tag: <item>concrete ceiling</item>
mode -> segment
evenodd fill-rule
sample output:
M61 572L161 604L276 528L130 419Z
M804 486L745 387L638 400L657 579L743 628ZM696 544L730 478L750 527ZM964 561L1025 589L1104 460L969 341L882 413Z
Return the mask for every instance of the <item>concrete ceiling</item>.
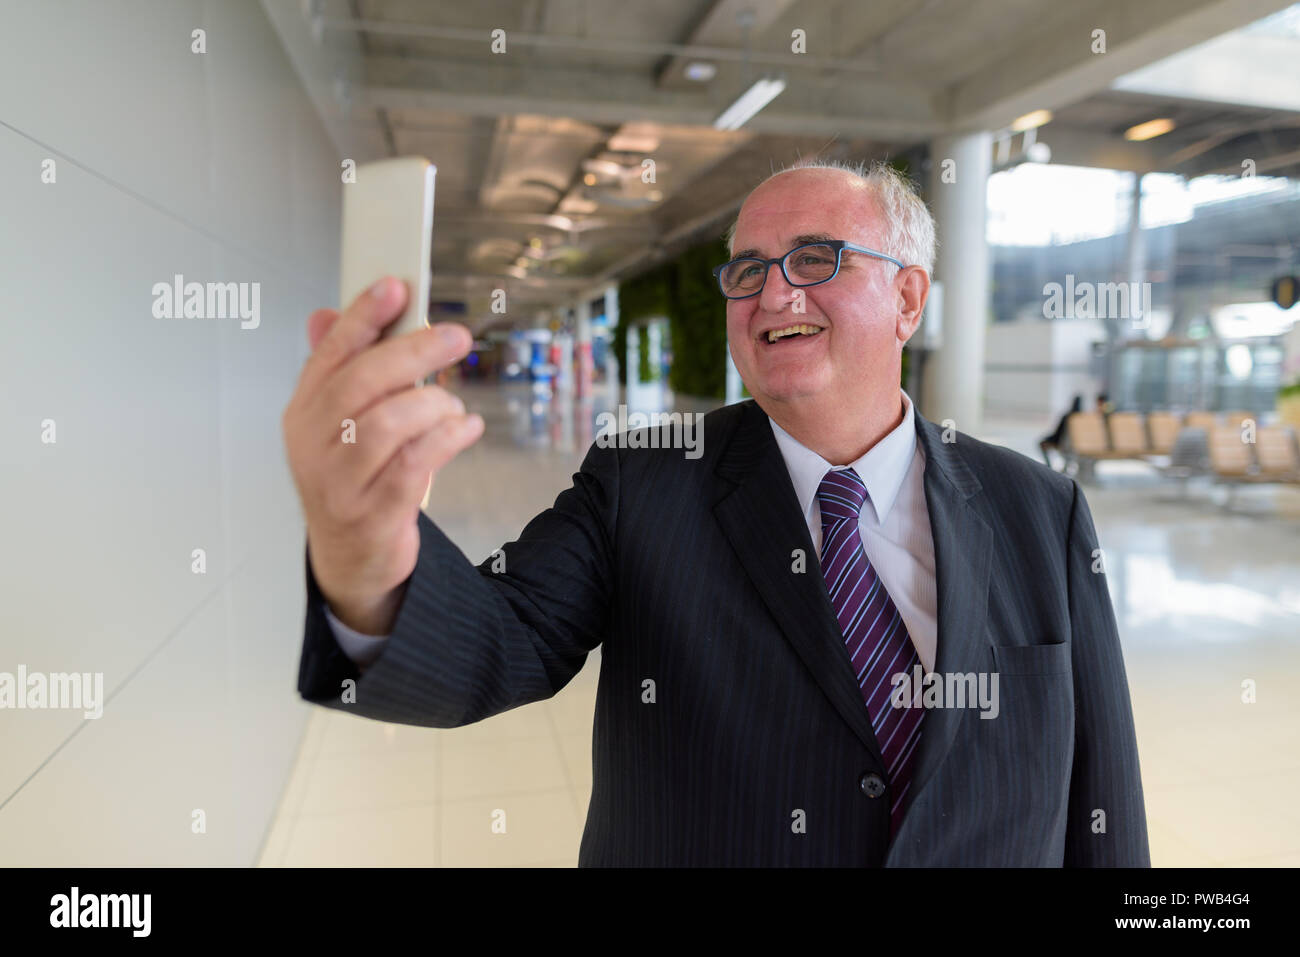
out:
M299 0L263 0L343 153L357 161L416 152L438 165L434 263L436 299L465 301L471 326L491 320L487 302L494 288L507 288L511 315L526 325L544 307L565 305L690 243L725 231L748 190L774 168L806 155L858 159L920 157L935 134L1001 128L1031 109L1052 109L1056 120L1037 132L1059 162L1196 173L1239 170L1242 155L1256 158L1259 173L1296 172L1300 162L1300 112L1111 89L1119 78L1285 8L1285 0L838 0L659 0L644 4L572 0L302 0L298 18L286 13ZM711 123L737 96L763 75L783 75L788 88L737 132L718 132ZM1122 130L1157 115L1177 119L1176 132L1144 144L1125 143ZM687 77L691 64L706 64L714 74L703 82ZM504 30L505 53L492 52L492 30ZM1106 53L1093 52L1098 29L1105 31ZM644 160L654 160L654 182L644 182Z
M1300 177L1300 112L1208 102L1115 90L1099 93L1057 111L1051 124L1039 131L1038 138L1052 147L1052 161L1074 165L1090 165L1141 172L1165 171L1190 177L1212 174L1240 176L1247 167L1255 175ZM1174 130L1146 143L1129 143L1122 138L1126 129L1157 117L1174 120ZM1300 84L1300 64L1297 60L1297 80Z

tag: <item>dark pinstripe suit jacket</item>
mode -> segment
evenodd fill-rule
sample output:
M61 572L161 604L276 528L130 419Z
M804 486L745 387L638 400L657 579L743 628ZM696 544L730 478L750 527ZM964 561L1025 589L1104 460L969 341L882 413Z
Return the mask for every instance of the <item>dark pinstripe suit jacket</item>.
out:
M308 564L308 605L298 690L308 700L380 720L453 728L556 694L581 667L589 651L602 645L593 745L593 790L579 858L582 865L875 865L1148 866L1148 840L1134 728L1120 643L1104 576L1093 571L1097 535L1077 483L1016 453L940 427L916 415L925 460L924 487L935 543L938 607L937 672L999 673L1000 714L990 721L973 709L931 709L924 717L907 815L894 842L889 842L889 792L872 797L863 780L885 771L790 479L766 416L752 400L707 415L701 458L687 459L682 449L591 448L571 487L504 549L505 571L473 566L427 517L420 515L421 551L388 645L361 677L333 638ZM341 685L357 678L355 704L340 702ZM795 549L808 556L807 571L796 572Z

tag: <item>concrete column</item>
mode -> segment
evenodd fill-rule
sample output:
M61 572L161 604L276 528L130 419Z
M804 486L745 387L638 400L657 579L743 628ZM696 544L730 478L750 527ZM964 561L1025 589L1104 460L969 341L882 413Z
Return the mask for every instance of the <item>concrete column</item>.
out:
M1129 210L1129 219L1126 249L1127 280L1131 289L1142 290L1147 271L1147 253L1145 239L1141 225L1142 197L1142 174L1135 172ZM1121 320L1118 324L1120 338L1145 338L1145 330L1150 324L1150 317L1144 313L1149 304L1139 295L1136 305L1130 297L1129 316L1114 317Z
M992 134L983 132L937 137L931 144L931 207L937 225L938 251L934 277L944 283L942 311L942 345L926 363L924 395L918 398L922 414L934 421L952 419L960 431L978 435L983 419L985 341L988 318L991 259L986 239L986 184L991 171Z

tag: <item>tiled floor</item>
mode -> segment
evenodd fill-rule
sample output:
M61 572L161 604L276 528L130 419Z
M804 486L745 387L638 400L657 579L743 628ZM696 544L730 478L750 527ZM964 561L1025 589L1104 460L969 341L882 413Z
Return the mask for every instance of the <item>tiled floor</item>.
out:
M1139 740L1154 865L1300 866L1300 613L1300 490L1258 488L1239 493L1231 512L1220 507L1223 490L1192 487L1184 497L1159 483L1144 466L1115 463L1101 467L1101 485L1088 487L1124 646ZM599 653L559 695L464 729L438 730L386 725L319 709L314 712L293 774L261 855L261 865L574 866L591 787L591 731ZM514 535L566 485L591 440L590 423L601 404L558 408L533 401L526 389L461 388L468 405L487 417L488 435L439 476L430 513L474 562ZM1028 453L1047 423L991 419L984 436ZM1242 702L1245 681L1254 681L1255 703Z
M599 660L597 655L557 698L520 708L464 729L442 730L390 725L319 709L313 715L279 815L268 838L261 864L293 866L338 865L445 866L574 866L590 791L591 722Z

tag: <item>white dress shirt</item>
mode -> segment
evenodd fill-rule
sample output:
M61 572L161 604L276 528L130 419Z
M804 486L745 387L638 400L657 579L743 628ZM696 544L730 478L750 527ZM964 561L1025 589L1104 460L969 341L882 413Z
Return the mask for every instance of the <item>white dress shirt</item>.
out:
M325 614L334 636L342 651L360 667L363 668L373 663L380 655L389 636L372 636L356 631L338 620L325 602Z
M937 640L937 603L933 541L923 486L924 454L916 437L912 400L903 390L906 411L902 422L851 465L866 486L869 497L861 512L859 525L864 550L900 613L926 672L933 671ZM834 468L818 454L808 449L769 419L815 547L820 555L822 531L817 491L826 473ZM326 604L324 613L343 652L360 666L368 666L380 655L388 636L368 636L340 623Z
M877 442L867 453L847 466L835 467L792 437L773 421L769 420L784 459L815 548L820 556L822 525L817 492L825 475L834 468L853 468L866 486L868 497L860 513L859 528L865 552L899 612L926 672L933 671L937 644L937 600L934 547L923 483L925 456L917 439L912 399L903 390L906 412L900 424Z

